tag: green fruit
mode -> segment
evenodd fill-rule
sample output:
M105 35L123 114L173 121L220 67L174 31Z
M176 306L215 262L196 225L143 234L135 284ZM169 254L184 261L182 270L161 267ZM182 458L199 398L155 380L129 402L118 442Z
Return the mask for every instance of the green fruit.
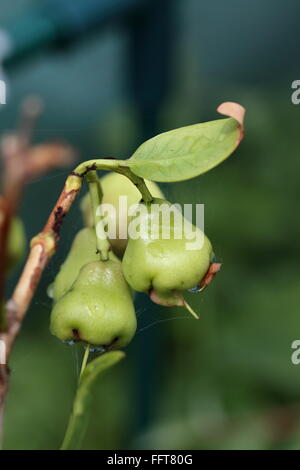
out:
M157 239L148 233L148 237L130 238L125 253L122 264L124 275L129 285L136 291L150 293L152 300L163 305L183 305L182 298L177 295L179 291L190 289L198 285L207 272L209 268L213 255L211 243L205 235L199 229L194 227L186 221L190 230L197 231L198 235L204 237L204 241L201 247L191 250L186 247L191 241L184 232L180 239L175 239L184 220L182 215L178 212L178 216L169 218L167 223L162 224L162 218L153 217L159 214L163 204L171 205L170 203L161 199L156 199L151 203L144 203L140 204L149 220L155 221L152 226L159 235ZM170 239L162 239L162 232L167 228L170 232Z
M74 239L70 250L65 262L61 265L60 270L51 286L51 296L56 303L64 294L68 292L76 279L82 266L90 262L99 260L99 255L97 254L95 230L92 228L84 228L78 232Z
M69 291L55 303L51 315L51 332L60 339L64 341L83 341L92 345L113 348L118 348L126 346L132 338L136 330L136 318L130 290L123 276L120 261L114 257L106 261L96 261L88 263L82 267L76 280Z
M100 179L103 192L102 204L111 204L116 208L115 219L114 215L109 216L109 223L115 224L117 237L116 239L111 239L110 242L113 250L118 256L122 257L126 248L128 242L127 238L123 239L118 239L119 229L125 227L128 221L126 211L119 211L119 196L127 196L127 207L129 208L131 205L136 204L141 200L141 195L139 191L131 181L126 177L120 174L114 172L110 172ZM87 227L92 227L94 223L89 193L84 196L81 202L81 210L83 215L84 223ZM155 197L162 199L163 195L157 184L151 181L145 180L147 186L151 194Z
M21 261L24 255L25 251L26 243L26 239L24 227L23 223L19 217L13 218L11 223L10 230L8 238L7 253L7 264L6 262L7 269L7 273L13 271Z

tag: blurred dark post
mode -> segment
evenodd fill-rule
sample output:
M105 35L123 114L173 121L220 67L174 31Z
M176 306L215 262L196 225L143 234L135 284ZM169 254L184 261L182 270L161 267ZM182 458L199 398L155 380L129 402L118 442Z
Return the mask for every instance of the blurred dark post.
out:
M162 105L169 89L170 77L170 64L172 41L172 6L169 0L162 2L158 0L149 1L143 10L136 13L131 22L130 32L131 66L130 73L132 92L137 112L141 130L140 143L160 132L158 120ZM158 374L161 369L161 364L163 359L166 345L164 324L162 323L158 326L148 329L137 335L135 343L136 387L135 408L137 412L136 433L143 431L151 422L159 394L160 380ZM159 317L160 308L149 300L145 295L137 295L137 311L142 313L139 319L139 328L143 328L153 322Z
M138 113L142 130L141 142L155 135L158 131L158 115L169 88L171 47L172 45L172 6L170 0L166 0L162 2L158 0L150 0L142 10L137 10L131 22L130 33L131 61L131 79L132 93Z

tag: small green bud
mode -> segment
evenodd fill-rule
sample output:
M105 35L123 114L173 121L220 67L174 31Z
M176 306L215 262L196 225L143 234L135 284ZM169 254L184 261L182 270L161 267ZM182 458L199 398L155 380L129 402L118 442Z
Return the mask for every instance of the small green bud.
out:
M24 255L26 246L26 237L23 223L21 219L17 217L12 219L7 245L7 272L10 273L16 268L21 261Z

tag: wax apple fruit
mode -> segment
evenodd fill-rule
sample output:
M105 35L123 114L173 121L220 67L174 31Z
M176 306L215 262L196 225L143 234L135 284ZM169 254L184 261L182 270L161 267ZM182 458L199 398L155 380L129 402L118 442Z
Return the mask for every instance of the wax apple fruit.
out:
M99 255L97 254L95 229L89 228L84 228L78 232L74 239L66 259L62 265L51 287L51 296L55 302L65 294L69 290L76 279L82 266L90 262L99 260Z
M148 232L142 237L134 238L130 237L122 263L124 275L130 286L137 291L150 293L152 300L165 305L179 305L177 292L190 289L200 284L208 271L213 257L213 253L211 243L201 230L186 221L186 233L183 229L183 216L179 213L174 217L162 220L159 215L163 205L170 207L170 203L161 199L154 199L153 203L140 203L145 214L143 220L149 219ZM193 230L202 243L194 245L192 249L190 236ZM168 227L170 235L169 239L163 239L163 235ZM182 233L181 239L176 238Z
M136 330L136 318L130 289L123 276L120 261L113 257L106 261L94 261L87 264L82 267L77 278L69 291L55 303L51 315L51 330L53 334L63 341L82 341L92 345L110 348L120 348L126 346L132 338Z

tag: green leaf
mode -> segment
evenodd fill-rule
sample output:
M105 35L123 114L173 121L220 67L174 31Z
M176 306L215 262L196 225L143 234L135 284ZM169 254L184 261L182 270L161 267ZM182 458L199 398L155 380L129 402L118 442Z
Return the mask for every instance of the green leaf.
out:
M224 103L218 108L218 112L232 117L180 128L158 135L142 144L127 162L132 172L141 177L160 182L172 182L190 179L208 171L226 159L237 147L243 136L243 126L244 108L236 103Z
M89 363L86 367L82 374L74 402L73 407L68 426L61 449L62 450L76 450L80 449L88 424L92 401L92 395L98 378L101 374L124 358L125 354L120 351L113 351L104 354Z

